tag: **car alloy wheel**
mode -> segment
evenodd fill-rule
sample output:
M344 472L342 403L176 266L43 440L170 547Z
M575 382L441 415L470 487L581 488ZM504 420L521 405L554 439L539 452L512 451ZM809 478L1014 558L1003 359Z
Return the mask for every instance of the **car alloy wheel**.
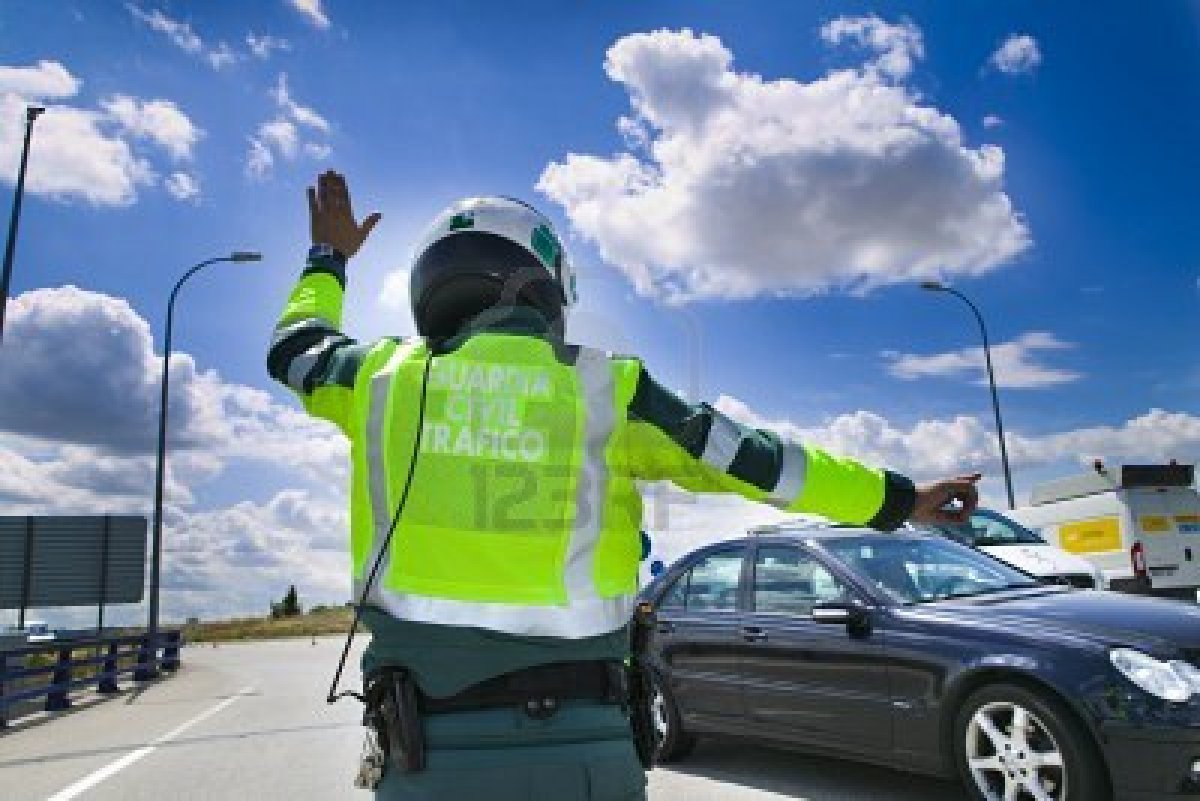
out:
M666 739L669 732L669 717L667 709L665 696L656 682L650 704L651 717L656 745Z
M654 762L659 763L668 763L682 759L690 753L695 744L695 738L685 731L677 707L663 678L656 674L651 674L651 691L649 697L650 712L654 743Z
M979 707L972 716L966 729L965 753L970 774L980 793L990 801L1062 801L1068 798L1068 785L1063 752L1047 725L1028 709L1014 702L995 701Z

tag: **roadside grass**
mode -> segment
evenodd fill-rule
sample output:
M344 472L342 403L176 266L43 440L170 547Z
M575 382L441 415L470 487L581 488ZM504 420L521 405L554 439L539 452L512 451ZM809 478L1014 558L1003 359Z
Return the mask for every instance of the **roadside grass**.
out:
M241 618L222 621L191 623L183 626L184 640L188 643L232 641L315 636L346 633L351 623L353 612L349 607L318 607L304 614L278 618L265 617Z

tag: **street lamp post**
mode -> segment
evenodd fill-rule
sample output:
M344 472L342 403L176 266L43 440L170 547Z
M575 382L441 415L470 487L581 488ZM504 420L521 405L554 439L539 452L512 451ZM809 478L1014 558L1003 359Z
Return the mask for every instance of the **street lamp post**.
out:
M45 107L29 106L26 109L26 127L22 152L11 215L2 271L0 275L0 341L3 337L4 321L11 276L20 213L24 191L24 186L33 125L37 117L45 111Z
M1016 508L1009 462L991 356L989 340L983 317L976 305L962 293L938 281L926 281L921 283L921 288L929 291L949 293L959 298L971 309L977 321L982 337L984 355L994 414L1008 501L1010 509Z
M157 646L162 544L163 497L165 476L166 440L168 413L169 366L172 349L172 334L175 300L183 284L196 273L208 265L220 262L233 262L237 263L258 261L262 258L260 253L238 251L225 256L208 259L193 266L178 280L170 294L166 315L162 369L160 407L158 433L153 525L151 581L148 622L148 639L152 656L150 663L139 671L141 679L157 675Z

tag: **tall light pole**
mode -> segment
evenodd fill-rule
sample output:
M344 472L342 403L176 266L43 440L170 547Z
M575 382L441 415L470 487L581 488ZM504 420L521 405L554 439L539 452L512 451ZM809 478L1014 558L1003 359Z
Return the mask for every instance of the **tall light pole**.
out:
M989 340L982 314L972 301L959 291L938 281L926 281L921 283L921 288L930 291L947 293L956 296L970 308L976 318L982 338L984 355L994 414L1009 506L1010 509L1016 508L1009 462L991 356Z
M20 213L24 191L24 186L33 125L37 117L45 111L45 107L29 106L26 109L26 126L23 146L11 215L2 271L0 275L0 341L3 337L4 321L11 276Z
M178 280L170 294L166 316L161 384L161 393L158 434L153 526L151 583L148 622L148 638L153 653L152 662L142 674L146 676L157 674L157 638L158 634L162 539L163 498L165 475L166 437L168 414L169 368L172 346L172 332L175 300L183 284L196 273L208 265L220 262L248 262L259 261L263 257L259 253L238 251L225 256L208 259L193 266Z

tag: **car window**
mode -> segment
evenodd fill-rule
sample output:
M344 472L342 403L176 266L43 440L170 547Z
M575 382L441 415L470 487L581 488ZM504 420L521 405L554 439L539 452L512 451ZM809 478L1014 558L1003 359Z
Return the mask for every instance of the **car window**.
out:
M946 534L952 538L967 545L978 547L1023 544L1044 544L1044 540L1036 533L1000 515L984 510L979 510L971 515L967 524L938 527Z
M662 597L659 608L671 610L681 610L685 608L686 593L689 574L685 573L678 578L666 593Z
M758 549L754 570L754 610L760 613L810 616L815 605L821 603L847 600L850 596L847 588L812 555L798 548L786 546L765 546Z
M688 611L735 611L737 607L737 595L743 559L743 549L716 552L705 557L695 564L690 571L686 589L685 606Z
M823 543L824 547L850 569L898 601L906 603L920 603L1039 585L1035 579L975 550L944 539L917 537L911 539L863 538L848 537Z

